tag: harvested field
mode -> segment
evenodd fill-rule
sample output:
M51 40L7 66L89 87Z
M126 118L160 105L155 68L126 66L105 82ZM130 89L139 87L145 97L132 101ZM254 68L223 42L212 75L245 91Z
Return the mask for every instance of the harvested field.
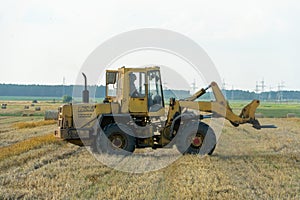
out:
M85 147L79 147L59 140L55 140L49 135L49 131L54 131L56 125L43 125L32 128L17 129L12 126L23 118L14 119L10 117L1 117L0 122L1 130L7 131L0 133L1 140L0 181L0 199L20 198L77 199L95 198L102 199L300 199L300 122L299 118L273 119L264 118L260 120L262 124L276 124L279 128L273 129L254 130L250 125L244 125L236 128L226 123L215 152L213 156L207 156L203 158L193 155L184 155L170 165L157 171L139 174L135 174L117 171L107 167L96 160Z
M39 123L39 122L35 120L39 120L39 118L35 119L34 118L30 119L32 121L23 121L27 119L25 119L21 117L4 117L0 118L0 147L6 146L34 137L44 135L55 129L56 125L57 124L50 123L50 125L42 125L30 128L22 128L20 129L16 127L16 124L26 124ZM43 121L40 123L43 124Z

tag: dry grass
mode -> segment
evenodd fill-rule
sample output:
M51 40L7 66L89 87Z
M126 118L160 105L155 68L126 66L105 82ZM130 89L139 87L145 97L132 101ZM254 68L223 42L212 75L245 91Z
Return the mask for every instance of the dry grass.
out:
M15 156L33 149L39 148L44 145L57 142L58 140L54 137L52 133L50 134L31 138L6 147L1 147L0 150L0 161L4 159L8 158L12 156Z
M57 123L57 121L53 120L45 120L43 121L24 122L18 122L14 124L13 123L13 127L20 129L28 128L32 128L36 127L41 126L49 125Z
M20 198L31 199L300 199L300 119L268 119L264 118L260 120L262 124L276 124L278 129L265 129L258 131L246 125L235 128L226 123L214 155L201 159L196 156L187 155L180 158L172 164L157 171L140 174L125 173L111 169L100 163L83 148L57 141L51 135L47 135L26 140L5 148L0 148L0 199L16 199ZM24 134L30 135L33 129L28 128L20 130ZM147 165L147 161L145 161L139 165ZM2 149L7 149L4 154ZM2 154L6 155L1 159Z

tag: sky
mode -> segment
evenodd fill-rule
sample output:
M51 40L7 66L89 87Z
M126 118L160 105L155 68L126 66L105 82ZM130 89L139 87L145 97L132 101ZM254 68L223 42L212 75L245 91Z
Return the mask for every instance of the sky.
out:
M240 89L254 91L256 87L256 83L264 80L266 90L277 91L279 83L286 90L300 90L300 63L299 59L300 45L300 2L296 0L276 1L267 0L235 1L231 0L223 1L178 1L174 0L156 1L135 0L111 1L85 1L81 3L74 1L57 1L49 0L6 1L0 0L0 64L1 68L0 83L33 84L62 84L65 78L65 84L74 84L81 67L92 51L105 41L118 34L140 28L158 28L171 30L183 34L199 44L213 61L227 89ZM184 80L188 87L192 84L193 80L189 79ZM167 80L170 87L175 87L174 80ZM195 80L197 87L203 87L201 81Z

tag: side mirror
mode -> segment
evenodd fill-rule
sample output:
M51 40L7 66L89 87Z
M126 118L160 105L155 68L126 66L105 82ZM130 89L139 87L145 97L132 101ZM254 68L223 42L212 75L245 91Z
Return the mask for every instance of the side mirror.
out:
M116 82L116 74L118 73L114 72L107 72L107 73L106 77L107 76L106 80L107 84L115 84Z

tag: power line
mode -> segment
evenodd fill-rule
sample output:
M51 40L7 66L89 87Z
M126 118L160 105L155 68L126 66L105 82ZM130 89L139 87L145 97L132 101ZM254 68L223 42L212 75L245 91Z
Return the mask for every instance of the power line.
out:
M259 83L261 83L260 88L261 86L261 92L264 92L264 88L266 87L264 79L261 79L263 80Z
M197 86L196 88L196 83L195 78L193 82L191 85L192 90L192 94L194 94L196 92Z
M262 79L258 84L258 81L256 81L256 87L255 91L256 93L263 92L265 91L265 87L266 87L264 79Z
M222 86L222 91L225 97L227 96L226 86L227 84L225 81L225 79L223 79Z
M225 79L223 79L222 86L222 90L224 90L225 92L226 88L227 82L226 84Z
M283 92L282 91L285 86L284 83L284 81L280 81L282 82L278 84L278 88L277 99L280 103L283 99Z
M256 85L255 92L258 93L259 91L259 86L257 81L256 80Z

